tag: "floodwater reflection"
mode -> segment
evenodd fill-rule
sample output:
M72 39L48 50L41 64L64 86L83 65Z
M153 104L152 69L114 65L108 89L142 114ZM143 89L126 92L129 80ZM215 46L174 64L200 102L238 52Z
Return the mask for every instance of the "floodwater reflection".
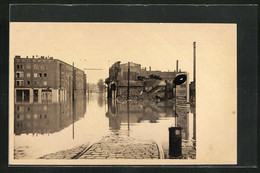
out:
M175 102L171 101L157 103L148 101L140 102L119 102L114 99L107 99L104 94L95 94L93 93L85 97L81 96L77 96L74 102L70 99L66 101L57 103L46 102L38 103L16 103L14 114L14 130L15 138L14 142L16 150L21 150L21 146L27 155L19 158L28 159L38 158L43 155L85 144L99 141L102 137L114 134L137 139L142 139L154 141L167 150L169 142L169 133L168 128L175 125L182 127L182 140L189 145L193 145L193 141L196 140L195 125L195 108L191 109L189 104L177 104L175 112Z
M74 101L75 107L75 112L73 112L73 106L72 99L64 102L54 103L50 102L36 103L16 103L14 107L14 131L15 135L28 134L38 135L39 134L49 134L53 133L58 132L82 118L83 118L86 111L86 99L83 97L79 97Z
M171 102L165 102L158 104L153 103L149 102L135 103L127 102L123 103L119 103L115 100L109 99L108 102L108 110L106 114L106 115L109 119L109 126L111 130L119 130L121 125L126 123L134 125L136 123L141 123L145 121L147 121L150 123L158 123L159 118L168 117L172 117L173 113L173 103Z
M166 129L171 126L177 126L182 128L182 139L190 142L195 139L195 129L194 123L195 117L193 117L193 113L190 108L190 104L180 104L175 107L175 103L172 101L162 102L158 103L146 101L142 102L128 102L120 103L113 99L108 99L108 109L105 116L109 119L109 126L110 130L118 130L118 131L126 129L125 127L127 124L127 130L132 130L131 126L139 126L144 128L138 131L140 133L144 133L142 132L157 130L157 134L161 136L167 134L169 133L162 132ZM152 127L146 124L148 123L150 124L155 123L154 129L149 129ZM155 140L159 136L153 135L155 136L151 136L151 139ZM164 122L168 122L166 126L162 127L161 124L166 123ZM147 135L142 136L147 138Z

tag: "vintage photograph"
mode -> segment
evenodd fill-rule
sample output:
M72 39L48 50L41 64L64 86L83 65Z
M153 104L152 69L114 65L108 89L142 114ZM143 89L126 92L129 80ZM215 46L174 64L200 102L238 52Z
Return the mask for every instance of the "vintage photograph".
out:
M236 25L228 24L139 23L62 23L10 22L10 79L13 97L10 103L14 107L9 116L10 126L9 158L14 162L39 163L58 159L61 163L78 160L87 164L92 160L102 161L107 160L119 160L123 163L127 164L129 160L134 160L138 163L155 163L154 160L168 160L170 164L174 164L178 159L190 164L198 158L198 147L202 150L209 151L214 149L201 147L209 142L197 136L199 127L202 134L211 128L202 129L206 126L207 119L198 121L197 117L208 116L217 112L212 111L202 115L197 112L198 99L208 102L202 91L213 89L204 82L208 80L207 71L212 74L210 70L212 66L222 64L221 68L227 70L228 74L230 69L222 60L228 57L236 58ZM236 117L226 120L232 124L236 124ZM217 71L214 75L218 76L226 71ZM236 127L232 126L230 130L236 134ZM213 93L205 93L210 99ZM214 57L218 57L221 61L214 61ZM235 78L229 83L234 86ZM231 72L236 72L234 67ZM214 123L221 122L217 119ZM232 157L234 152L231 148Z

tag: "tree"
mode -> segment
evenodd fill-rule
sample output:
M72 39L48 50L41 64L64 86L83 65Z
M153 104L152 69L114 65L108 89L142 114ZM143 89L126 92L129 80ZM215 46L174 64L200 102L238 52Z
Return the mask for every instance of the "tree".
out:
M105 86L103 79L99 79L97 84L98 86L99 92L104 92Z

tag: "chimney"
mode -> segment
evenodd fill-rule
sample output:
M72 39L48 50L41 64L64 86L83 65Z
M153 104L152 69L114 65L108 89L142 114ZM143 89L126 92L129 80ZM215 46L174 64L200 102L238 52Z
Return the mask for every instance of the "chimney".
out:
M176 62L176 72L178 72L178 59Z
M32 57L34 60L34 55Z
M28 58L28 56L25 57Z
M149 71L151 71L151 66L149 66Z

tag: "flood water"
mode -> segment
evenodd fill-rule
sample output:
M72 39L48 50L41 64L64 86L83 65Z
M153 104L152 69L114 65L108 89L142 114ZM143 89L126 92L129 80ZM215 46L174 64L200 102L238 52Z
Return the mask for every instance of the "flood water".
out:
M194 110L191 109L189 104L178 104L175 109L175 103L171 101L157 103L148 101L142 102L137 102L133 101L127 102L119 102L113 99L107 100L105 94L95 94L93 93L85 97L81 96L76 97L75 102L68 101L57 103L46 102L38 103L16 103L14 109L15 109L14 116L14 147L17 152L15 158L22 159L34 159L47 154L73 148L83 144L91 144L99 141L102 137L115 134L142 140L149 140L157 142L162 148L167 150L169 146L169 134L168 127L180 126L182 129L182 140L187 145L192 146L195 139L196 141Z

